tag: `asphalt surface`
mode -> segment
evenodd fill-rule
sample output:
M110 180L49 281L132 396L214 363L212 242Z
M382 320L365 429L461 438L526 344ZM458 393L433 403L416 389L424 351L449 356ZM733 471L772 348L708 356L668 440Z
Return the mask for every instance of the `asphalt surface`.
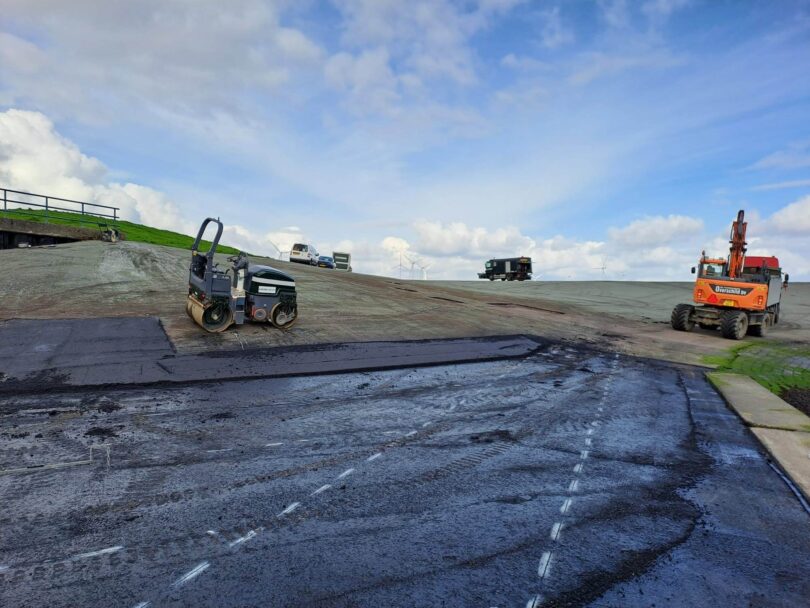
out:
M526 359L364 373L111 390L94 388L0 396L0 501L0 604L4 606L482 606L804 606L810 596L810 517L760 452L757 443L704 380L701 371L561 345L548 345Z

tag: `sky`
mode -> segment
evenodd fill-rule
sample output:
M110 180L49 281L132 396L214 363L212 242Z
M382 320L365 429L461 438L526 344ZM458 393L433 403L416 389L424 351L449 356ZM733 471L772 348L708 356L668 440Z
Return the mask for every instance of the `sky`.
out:
M126 1L0 0L0 187L119 206L126 219L192 234L206 216L220 217L227 227L223 241L254 253L275 256L296 242L314 243L321 252L350 251L355 271L391 276L473 280L487 258L531 255L536 279L688 280L701 251L725 256L729 226L739 209L746 209L750 254L777 255L793 280L810 280L810 0L677 0L407 0L276 1L154 0Z

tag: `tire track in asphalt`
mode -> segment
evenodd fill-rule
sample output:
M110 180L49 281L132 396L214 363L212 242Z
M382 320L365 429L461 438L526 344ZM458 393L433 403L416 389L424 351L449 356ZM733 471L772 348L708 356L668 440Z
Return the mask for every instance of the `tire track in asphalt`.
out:
M599 427L606 403L619 361L619 354L615 353L610 368L609 375L602 390L602 394L592 418L589 422L584 436L578 462L573 466L573 476L568 486L565 499L559 509L561 517L553 523L549 533L549 541L538 562L537 573L539 591L532 595L526 603L526 608L539 608L547 603L543 593L544 589L552 574L552 568L556 557L562 549L561 537L565 526L569 524L573 517L571 509L578 491L585 467L587 461L593 448L593 439Z

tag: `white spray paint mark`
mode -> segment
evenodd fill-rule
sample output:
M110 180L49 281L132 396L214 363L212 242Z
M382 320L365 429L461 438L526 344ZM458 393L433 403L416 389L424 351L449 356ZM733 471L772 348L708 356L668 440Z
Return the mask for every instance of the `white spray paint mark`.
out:
M243 543L248 541L256 536L256 532L254 530L250 530L246 535L236 539L227 545L232 548Z
M222 448L224 449L220 449L206 450L207 453L214 453L223 452L232 451L233 448Z
M583 460L585 460L587 459L589 454L589 450L582 450L580 454L580 458Z
M568 492L573 493L577 491L579 485L579 481L578 479L574 479L569 485L568 490Z
M354 468L349 468L338 476L337 479L341 479L346 477L352 474L355 470Z
M594 430L592 429L594 428L589 428L586 433L586 435L592 435Z
M591 424L591 426L595 427L598 426L598 421L593 421Z
M538 608L542 605L543 599L541 595L536 595L530 599L527 603L525 608Z
M201 563L184 575L177 580L173 585L174 587L178 587L188 582L196 577L206 570L210 566L209 562L206 561Z
M572 499L570 498L566 498L563 503L560 509L561 514L565 515L568 511L572 503Z
M550 534L551 540L556 542L559 538L560 533L562 526L562 522L557 522L553 524Z
M405 437L409 437L413 436L417 434L417 432L416 430L412 430L404 435Z
M150 606L150 602L141 602L134 606L133 608L147 608Z
M207 534L214 537L218 536L218 533L216 531L212 530L207 530L206 533Z
M279 512L278 517L280 517L291 513L300 506L300 502L294 502L291 504L285 509L280 513Z
M585 439L585 445L587 446L591 446L592 442L592 440L590 437Z
M372 455L366 459L368 461L366 462L370 462L373 461L382 456L382 453L378 452L378 453Z
M311 441L308 439L300 439L296 441L300 443L305 443Z
M114 553L119 551L124 548L121 546L114 546L110 547L96 551L79 554L75 556L75 559L81 559L94 557L102 555Z
M542 579L546 578L550 572L550 568L552 553L547 551L542 554L539 564L538 569L538 576Z
M283 445L283 442L276 442L272 443L268 443L265 447L277 447Z
M331 484L326 484L315 490L310 496L314 496L319 494L331 488Z
M429 421L422 424L422 428L425 428L431 425L431 422Z

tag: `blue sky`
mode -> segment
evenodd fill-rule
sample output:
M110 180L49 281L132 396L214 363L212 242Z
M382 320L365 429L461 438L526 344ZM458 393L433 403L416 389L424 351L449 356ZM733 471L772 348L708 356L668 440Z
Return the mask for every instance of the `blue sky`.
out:
M807 1L764 2L680 0L529 2L505 0L407 2L358 0L338 2L141 2L119 3L4 0L0 23L0 182L16 188L120 204L133 219L189 231L206 215L220 215L229 227L228 239L252 252L271 253L303 238L326 251L338 248L354 251L357 270L395 275L400 251L430 268L430 278L472 278L487 257L530 253L540 274L549 278L690 279L689 268L703 247L722 254L728 223L743 206L751 217L752 252L779 254L795 279L810 277L810 5Z

